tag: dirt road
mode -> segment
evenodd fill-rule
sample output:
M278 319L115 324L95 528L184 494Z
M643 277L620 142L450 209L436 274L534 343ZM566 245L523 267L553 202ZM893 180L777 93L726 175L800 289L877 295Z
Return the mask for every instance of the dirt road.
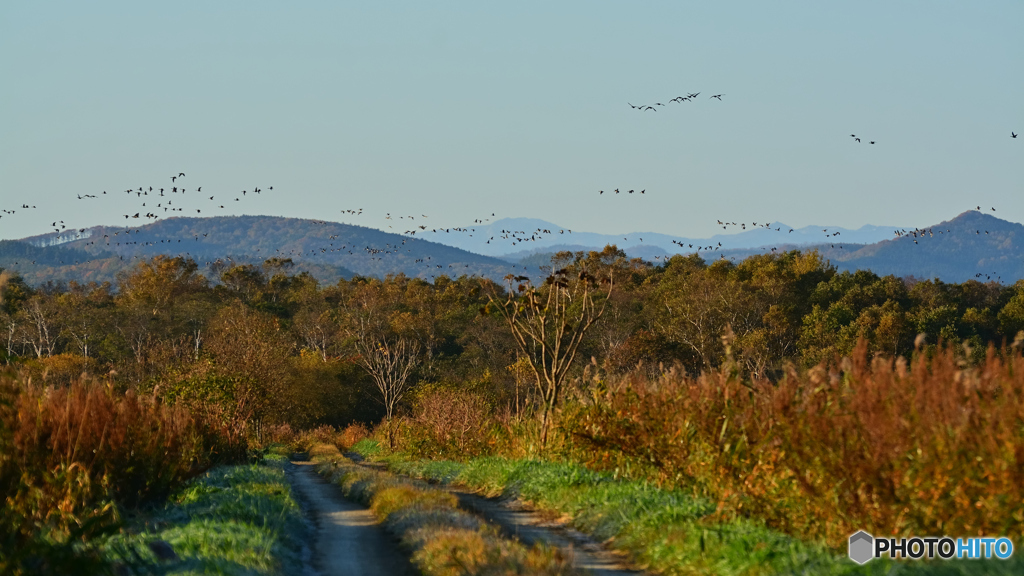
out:
M558 548L570 558L574 567L584 569L594 576L642 576L647 573L629 568L624 556L605 548L588 536L566 525L554 522L515 499L484 497L469 490L447 485L429 485L449 492L456 496L461 508L476 515L497 526L507 537L517 539L527 544L542 543ZM344 455L361 466L383 471L387 469L383 463L367 462L358 453L347 453ZM410 482L427 486L427 482L398 474Z
M398 543L386 532L367 509L342 497L339 489L317 475L311 462L296 462L289 472L292 482L293 491L316 527L315 540L312 544L314 569L324 576L344 575L349 576L374 576L381 575L410 576L415 573L405 555L398 547Z
M444 487L458 498L460 507L476 514L496 525L509 537L517 538L527 544L542 543L561 549L572 561L573 566L586 570L594 576L637 576L645 573L627 568L624 557L604 548L587 536L564 525L545 519L544 515L531 510L515 500L487 498L469 491L448 487Z

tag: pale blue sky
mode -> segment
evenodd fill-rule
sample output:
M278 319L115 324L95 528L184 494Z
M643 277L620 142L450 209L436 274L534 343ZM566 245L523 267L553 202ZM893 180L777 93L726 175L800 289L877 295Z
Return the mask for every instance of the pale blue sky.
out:
M257 213L348 221L388 229L384 213L428 214L435 225L457 226L491 214L542 218L571 228L601 232L651 231L690 236L714 234L716 219L858 226L867 223L921 226L944 220L978 204L998 207L997 217L1024 221L1024 137L1012 141L1009 131L1024 132L1024 5L1018 0L983 2L521 2L511 3L451 2L0 2L0 209L30 203L40 208L0 217L0 239L46 232L54 219L75 227L123 221L125 196L78 202L75 195L170 184L169 174L186 171L188 184L217 195L273 185L275 192L202 214ZM703 94L693 103L673 104L656 113L636 113L625 104L662 102L690 91ZM644 197L598 196L597 189L647 189ZM364 208L364 216L342 218L342 208ZM722 103L706 97L724 92Z

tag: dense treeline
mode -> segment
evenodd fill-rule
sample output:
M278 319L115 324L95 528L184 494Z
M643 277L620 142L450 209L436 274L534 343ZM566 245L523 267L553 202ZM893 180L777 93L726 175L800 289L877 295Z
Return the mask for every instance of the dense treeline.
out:
M380 279L360 277L323 287L307 273L291 274L289 260L220 267L215 278L204 277L192 260L158 256L121 275L117 283L29 286L8 271L0 274L0 354L6 364L18 364L54 384L68 383L83 371L108 374L122 387L208 411L217 410L224 421L258 434L263 423L287 423L296 427L375 420L391 409L370 399L388 400L370 362L373 351L386 350L383 360L396 361L396 343L403 343L409 377L393 392L392 404L402 406L404 389L413 384L472 386L485 393L493 404L519 408L528 398L532 382L503 319L486 306L506 288L483 278L440 278L432 283L399 275ZM1024 281L1011 286L971 281L958 284L878 276L866 271L840 273L815 253L753 256L736 265L724 260L708 264L696 256L673 258L663 266L652 266L609 246L602 253L561 253L554 264L598 271L617 280L606 314L588 333L578 357L598 359L613 374L677 363L692 376L721 365L728 350L749 377L778 378L787 362L808 366L849 354L860 337L866 340L870 351L895 356L910 354L920 333L928 345L967 343L978 361L988 343L1011 342L1024 327Z

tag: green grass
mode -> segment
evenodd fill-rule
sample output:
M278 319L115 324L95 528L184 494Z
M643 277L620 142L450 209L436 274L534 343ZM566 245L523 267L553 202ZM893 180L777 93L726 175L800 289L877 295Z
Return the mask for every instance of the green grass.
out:
M218 467L188 485L172 497L163 508L141 516L129 523L130 529L110 539L104 546L105 555L113 561L125 564L129 572L183 575L194 574L260 575L301 573L301 547L307 533L299 507L293 499L284 471L285 458L269 455L262 464ZM179 560L160 562L147 545L151 542L161 540L171 544Z
M287 458L295 451L290 446L280 443L272 443L267 446L266 449L267 454Z
M351 451L361 455L366 458L369 458L382 453L383 448L379 441L367 438L359 441L351 447Z
M975 574L1006 575L1024 573L1024 564L1016 554L1010 561L976 561L894 562L878 560L859 566L821 545L805 542L766 527L754 519L739 519L723 522L714 520L715 503L679 491L663 490L642 481L619 480L574 464L533 460L513 460L496 457L477 458L464 463L445 461L406 460L400 454L378 455L392 471L437 482L461 484L488 494L523 498L542 508L570 516L574 527L627 552L640 565L661 573L673 575L710 574L737 575L779 574L949 576Z

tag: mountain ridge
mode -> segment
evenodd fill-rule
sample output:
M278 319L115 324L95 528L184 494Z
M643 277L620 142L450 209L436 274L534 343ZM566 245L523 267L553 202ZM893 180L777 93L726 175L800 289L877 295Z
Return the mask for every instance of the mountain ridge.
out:
M219 260L237 263L258 263L270 258L292 258L296 271L306 271L326 283L357 275L381 277L399 273L428 280L438 276L481 275L498 281L510 272L527 274L549 263L551 254L560 250L585 251L604 248L572 243L539 246L511 221L494 223L530 248L500 258L478 254L409 235L395 234L353 224L268 216L224 216L204 218L175 217L136 227L99 226L0 242L0 267L20 273L31 285L52 281L111 281L137 261L161 254L194 258L205 271ZM840 229L818 228L823 234L841 233L814 245L785 242L738 249L712 239L698 239L693 248L672 244L669 252L644 235L642 243L626 244L625 253L659 264L675 254L699 253L707 261L723 258L738 261L755 254L816 250L840 270L869 269L876 273L960 282L972 279L1010 283L1024 277L1024 225L972 210L927 228L895 231L898 235L878 242L862 244L848 242ZM565 241L610 236L544 227L551 224L532 219L518 221L539 227L542 235ZM788 240L793 236L778 224L777 238Z
M570 229L541 219L531 218L503 218L493 222L479 221L464 227L431 228L405 231L409 235L481 254L515 261L539 250L551 250L560 245L578 246L599 250L609 244L623 245L626 252L633 255L633 249L654 246L669 254L688 253L689 246L717 245L720 241L726 249L747 249L773 245L783 242L798 245L818 244L831 234L839 233L844 241L852 243L873 243L890 237L898 227L867 225L854 229L831 226L810 225L799 228L793 228L781 222L765 223L720 223L722 228L733 233L717 233L709 237L687 237L648 231L619 234L604 234ZM650 251L636 251L638 256Z

